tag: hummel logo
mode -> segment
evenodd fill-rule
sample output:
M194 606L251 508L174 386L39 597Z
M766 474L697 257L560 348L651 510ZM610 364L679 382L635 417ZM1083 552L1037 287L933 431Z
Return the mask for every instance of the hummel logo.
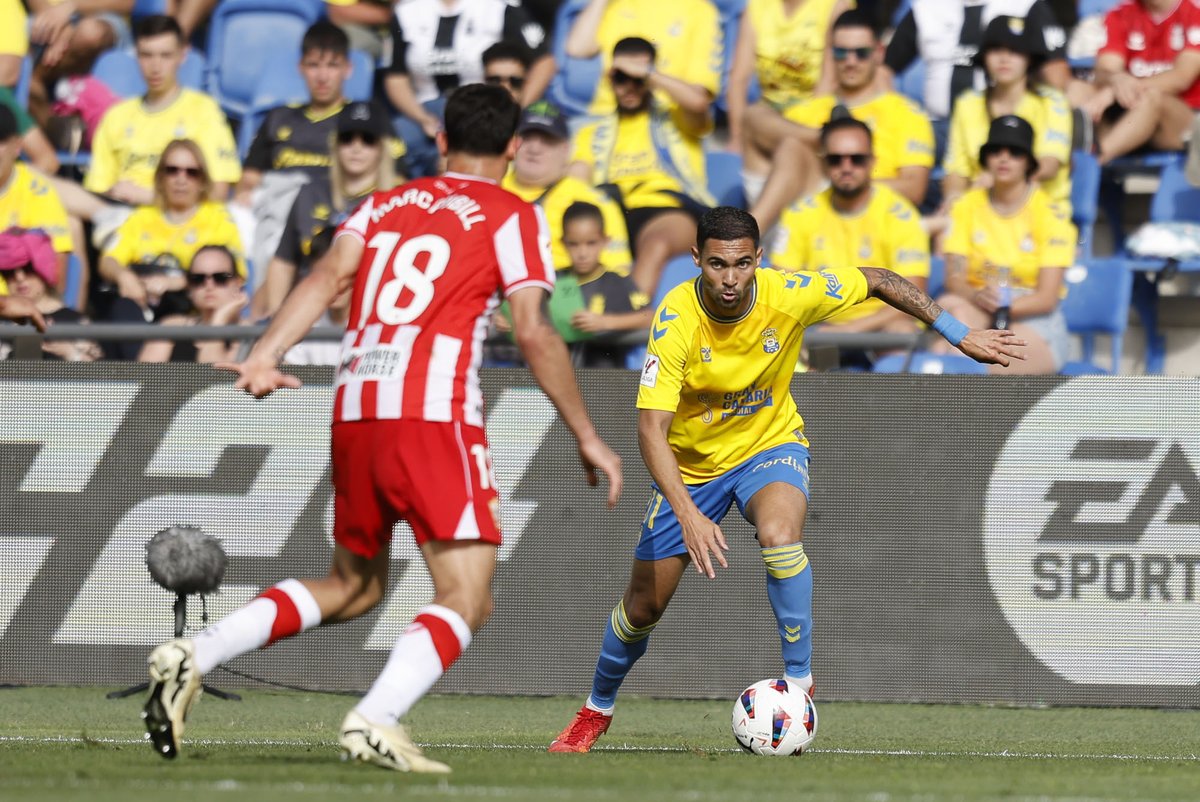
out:
M667 308L664 307L660 312L658 318L658 322L663 324L662 328L655 326L652 330L654 339L659 340L668 332L665 324L678 318L679 314L670 314Z
M798 625L795 627L791 627L784 625L785 634L784 635L785 640L790 643L795 643L800 640L802 625Z

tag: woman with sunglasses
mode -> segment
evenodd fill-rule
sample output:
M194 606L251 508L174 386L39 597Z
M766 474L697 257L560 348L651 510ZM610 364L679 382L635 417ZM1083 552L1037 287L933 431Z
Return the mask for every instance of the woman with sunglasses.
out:
M1065 294L1064 274L1075 259L1076 230L1060 207L1056 207L1035 179L1039 172L1039 159L1034 153L1035 133L1030 123L1015 115L1006 115L994 120L978 155L979 167L989 175L988 184L968 191L954 204L945 244L946 266L945 293L936 300L946 311L971 327L1010 329L1027 343L1024 360L1015 360L1007 367L989 365L989 372L1001 374L1047 374L1059 371L1066 360L1069 337L1060 303Z
M237 255L236 270L244 278L248 270L242 258L243 248L238 228L225 205L209 198L213 185L201 148L193 140L179 139L169 143L164 150L155 169L154 184L155 203L137 208L120 227L101 256L99 270L102 277L115 284L119 295L144 310L148 308L147 289L131 267L135 264L153 262L170 253L180 266L190 264L195 253L204 245L222 245ZM111 316L120 319L128 316L115 307ZM182 289L183 277L179 276L173 289Z
M990 186L993 178L976 158L991 121L1005 115L1017 115L1031 124L1035 135L1034 150L1038 165L1032 180L1041 186L1055 206L1069 214L1070 181L1069 170L1072 124L1071 110L1063 93L1039 81L1037 75L1046 57L1039 32L1027 28L1023 18L999 15L989 22L975 62L985 68L988 84L985 90L968 90L959 95L953 106L944 169L944 210L968 189Z
M167 317L160 322L164 326L184 326L193 325L226 326L237 324L249 301L243 286L243 278L237 271L238 257L227 247L219 245L204 245L196 251L186 276L189 297L193 310L191 314ZM241 341L199 340L151 340L144 343L138 358L142 362L191 362L206 364L235 358Z
M11 228L0 234L0 284L6 284L8 295L29 303L39 312L48 324L61 323L86 323L88 319L75 310L65 306L56 292L58 261L49 236L42 231ZM100 357L100 349L95 342L87 340L45 340L42 347L45 358L69 361L92 361Z
M386 113L377 103L356 102L345 106L338 116L328 175L311 181L300 189L289 212L276 252L269 265L264 283L255 293L252 315L257 319L271 316L279 307L293 286L308 273L315 259L312 253L314 235L326 228L338 225L372 192L389 190L401 182L395 173L393 160L384 156L390 152L394 131Z

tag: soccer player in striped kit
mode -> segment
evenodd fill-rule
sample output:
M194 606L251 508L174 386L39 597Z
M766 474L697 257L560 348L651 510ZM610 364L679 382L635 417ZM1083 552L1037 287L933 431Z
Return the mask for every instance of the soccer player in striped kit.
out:
M301 383L275 366L340 292L354 287L336 383L331 440L335 547L329 576L314 580L286 579L194 638L169 641L149 655L151 689L143 714L154 748L168 758L177 754L187 713L200 692L202 675L223 662L309 628L362 616L380 601L387 585L389 539L395 522L404 519L411 525L436 591L397 642L379 678L342 723L341 744L349 758L397 770L442 773L450 768L425 756L398 722L460 655L492 609L490 584L501 539L478 373L487 323L503 296L510 303L515 335L533 374L575 437L590 483L600 470L609 478L608 503L615 506L622 484L620 459L596 434L578 389L564 344L542 311L554 281L546 223L539 210L498 186L517 147L518 105L502 87L472 85L456 90L449 100L438 141L448 172L371 195L339 229L329 253L287 298L268 330L243 363L223 365L239 374L236 385L257 397Z

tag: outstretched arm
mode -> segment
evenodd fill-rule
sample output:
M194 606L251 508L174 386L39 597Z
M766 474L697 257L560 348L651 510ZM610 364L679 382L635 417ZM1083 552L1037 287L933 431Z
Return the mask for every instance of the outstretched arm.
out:
M859 267L868 282L869 294L927 324L963 353L979 362L1008 366L1012 359L1025 359L1021 349L1027 343L1008 330L972 330L945 311L925 292L891 270L872 267Z
M42 315L28 299L16 296L0 296L0 317L20 323L29 322L39 331L44 332L46 328L46 322Z

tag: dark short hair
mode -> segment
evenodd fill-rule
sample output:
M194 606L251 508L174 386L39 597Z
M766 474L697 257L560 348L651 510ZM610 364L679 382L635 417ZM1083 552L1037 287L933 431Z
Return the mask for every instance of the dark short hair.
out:
M327 20L319 20L309 27L305 33L301 44L301 51L302 57L313 52L326 52L348 57L350 46L348 35L340 28Z
M520 43L510 40L500 40L484 50L481 56L481 62L485 68L489 64L496 61L507 60L517 61L526 69L531 65L530 53L527 47Z
M514 136L521 112L520 106L504 87L482 84L468 84L455 89L448 98L444 114L444 128L447 139L448 150L478 156L498 156L503 154Z
M613 56L625 55L646 55L653 61L656 57L656 48L649 40L639 37L628 37L620 40L615 44L612 53Z
M698 223L696 244L697 250L702 250L706 242L711 239L725 242L748 238L752 240L756 249L760 245L760 231L756 219L743 209L729 206L719 206L709 210L703 214Z
M605 229L603 215L599 207L587 202L577 201L569 205L563 214L562 227L564 231L570 223L579 220L595 220L598 224L603 235Z
M873 148L873 135L869 125L851 116L834 117L823 125L819 134L819 142L822 149L826 148L828 140L835 132L846 130L857 130L862 132L866 135L869 147Z
M151 15L134 22L134 41L138 41L163 34L172 34L181 45L186 41L183 32L177 21L172 17L164 15Z
M846 28L865 28L871 31L874 38L879 39L879 31L871 15L863 10L853 9L844 12L837 17L831 27L831 32Z
M215 252L223 254L229 261L230 271L238 276L242 276L239 266L239 260L237 256L229 247L219 244L206 244L197 249L193 255L188 267L189 272L196 260L201 254L208 252Z

